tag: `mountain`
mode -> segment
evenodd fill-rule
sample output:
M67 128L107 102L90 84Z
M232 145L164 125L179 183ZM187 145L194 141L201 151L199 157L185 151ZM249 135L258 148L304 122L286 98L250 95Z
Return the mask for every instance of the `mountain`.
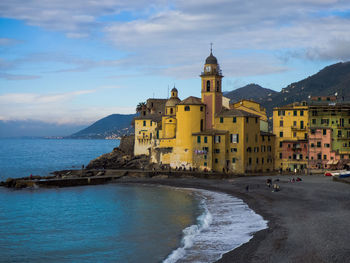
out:
M65 138L82 138L95 139L116 138L125 135L130 134L134 132L134 130L131 124L133 119L137 114L113 114L108 116L97 121L88 127Z
M33 120L27 120L21 121L17 120L5 121L0 120L0 138L23 137L59 137L66 136L80 130L87 125L65 124L56 124Z
M257 102L259 102L265 98L269 97L278 92L275 91L270 89L264 88L259 85L255 84L249 84L245 86L229 92L225 92L223 96L230 98L232 102L236 102L242 99L251 99Z
M350 62L341 62L325 67L317 73L307 78L297 82L292 83L278 92L267 89L255 84L251 84L241 88L232 91L225 94L225 96L231 98L231 102L234 102L243 98L248 99L252 99L262 104L262 106L266 108L268 116L272 116L272 111L274 107L286 105L294 102L307 101L309 96L326 96L338 94L338 99L346 100L350 100Z

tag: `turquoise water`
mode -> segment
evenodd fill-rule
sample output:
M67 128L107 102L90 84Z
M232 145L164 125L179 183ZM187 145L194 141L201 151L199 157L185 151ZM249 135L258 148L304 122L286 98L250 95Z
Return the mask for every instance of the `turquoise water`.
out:
M194 189L177 189L166 187L109 184L104 185L49 189L39 188L16 190L0 188L0 262L162 262L166 263L181 262L215 262L225 253L249 241L255 232L267 227L267 222L253 211L241 200L226 194ZM77 168L104 153L109 152L115 147L119 145L119 141L107 140L56 140L34 139L0 139L0 180L10 177L22 177L31 174L48 175L51 171L64 169Z
M112 151L114 147L119 146L119 140L75 140L43 139L0 139L0 180L3 180L9 177L18 177L29 176L30 174L37 175L49 175L49 173L56 170L77 168L81 168L82 165L87 165L89 161L105 153Z
M198 203L191 195L178 191L166 188L135 186L123 186L110 184L104 185L69 188L24 190L16 191L0 188L0 262L160 262L179 246L183 229L194 223L199 212Z
M135 186L110 185L104 185L68 188L44 189L32 189L16 190L0 188L0 262L159 262L166 258L173 250L180 246L182 230L195 222L200 210L198 199L190 194L168 188ZM90 160L110 151L119 144L119 140L68 140L34 139L0 139L0 180L10 177L22 177L31 174L48 175L51 171L63 169L80 168L82 164L86 165Z

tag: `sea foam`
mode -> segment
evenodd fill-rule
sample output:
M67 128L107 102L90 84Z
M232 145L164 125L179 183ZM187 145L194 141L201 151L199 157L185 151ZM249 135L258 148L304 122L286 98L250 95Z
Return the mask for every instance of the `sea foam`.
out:
M267 228L267 221L253 211L240 199L234 197L227 194L195 189L187 189L197 195L201 198L200 207L203 212L197 219L197 223L184 229L180 247L175 250L163 261L164 263L187 262L214 262L221 258L223 254L234 249L247 242L252 238L254 233L263 229Z

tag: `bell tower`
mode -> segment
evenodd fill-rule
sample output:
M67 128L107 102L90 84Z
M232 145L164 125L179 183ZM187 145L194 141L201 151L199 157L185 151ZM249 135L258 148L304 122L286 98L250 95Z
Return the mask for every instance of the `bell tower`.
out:
M206 106L206 129L212 129L214 122L215 114L221 111L222 107L222 80L223 76L219 65L216 58L212 53L212 45L211 43L210 55L206 59L204 66L204 70L200 76L202 81L201 88L201 95L202 101Z

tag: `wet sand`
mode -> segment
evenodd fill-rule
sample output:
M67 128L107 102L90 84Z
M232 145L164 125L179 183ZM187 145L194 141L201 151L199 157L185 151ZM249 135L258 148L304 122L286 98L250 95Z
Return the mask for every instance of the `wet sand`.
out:
M271 177L265 176L247 177L219 180L194 179L188 178L169 179L151 178L144 179L136 178L123 179L119 182L128 183L135 183L158 184L180 187L186 187L197 188L228 193L245 201L249 207L269 221L267 229L257 232L249 242L225 254L219 262L274 262L278 263L285 262L306 262L310 263L335 262L350 262L350 185L332 181L328 176L300 176L303 182L289 183L290 176L275 176ZM279 179L280 192L274 192L266 184L266 178ZM249 184L249 193L245 190Z

